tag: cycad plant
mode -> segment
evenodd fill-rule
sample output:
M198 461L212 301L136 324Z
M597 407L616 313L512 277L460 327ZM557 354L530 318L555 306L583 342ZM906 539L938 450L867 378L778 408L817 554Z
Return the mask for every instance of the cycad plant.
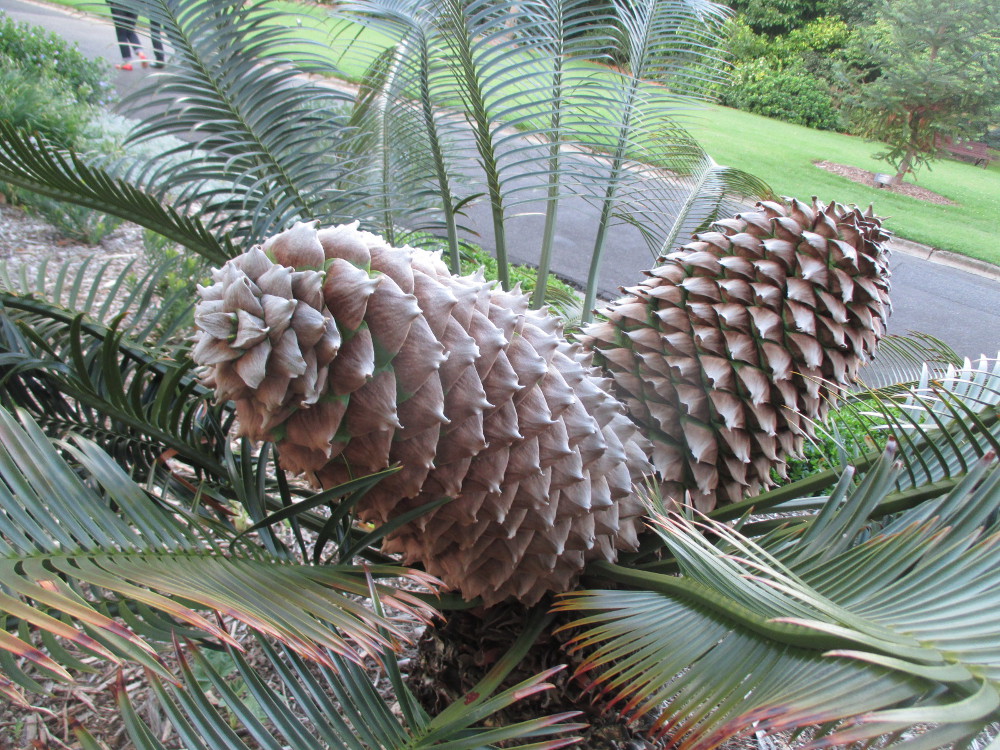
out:
M994 606L1000 370L994 361L925 370L921 380L871 393L894 443L886 454L844 455L844 467L759 493L870 355L887 311L884 236L872 214L836 205L766 202L726 219L729 190L754 183L715 167L668 115L710 74L719 8L709 3L624 3L586 17L579 3L362 3L339 11L385 33L354 100L294 73L333 70L322 55L278 64L294 35L265 4L143 0L136 8L163 27L176 53L153 95L166 109L139 132L201 132L200 142L149 164L113 164L63 151L0 123L0 176L18 185L133 219L219 266L200 290L194 343L178 332L185 298L156 299L164 268L111 280L108 302L76 283L77 268L0 273L0 430L0 553L3 557L0 690L23 707L48 680L69 680L93 658L142 663L153 695L185 747L562 747L583 729L568 712L512 721L494 714L558 680L555 670L503 685L541 633L552 629L551 594L571 631L579 684L630 717L654 716L653 729L675 746L711 747L747 730L801 729L816 747L886 736L921 747L973 742L998 715ZM455 262L462 211L482 192L495 220L498 253L525 174L548 201L589 195L602 217L594 257L615 218L642 224L653 248L698 225L696 243L670 253L572 343L558 320L519 293L476 276L458 277L432 252L402 247L413 232L436 231ZM513 644L474 685L433 716L412 696L394 652L407 635L399 620L486 604L494 612L512 598L535 602ZM117 700L132 746L165 746L122 688ZM391 699L371 686L372 655L393 690ZM467 143L484 171L468 180ZM100 747L84 726L75 728L81 747ZM173 640L174 671L155 646Z

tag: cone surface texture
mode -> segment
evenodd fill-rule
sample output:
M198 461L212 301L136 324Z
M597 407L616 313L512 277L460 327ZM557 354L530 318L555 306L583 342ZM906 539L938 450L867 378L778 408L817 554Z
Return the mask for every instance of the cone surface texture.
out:
M526 295L503 291L480 276L453 277L435 253L388 246L382 239L349 226L319 230L301 223L215 270L213 284L202 289L195 316L199 329L193 356L220 400L235 401L243 435L276 443L283 468L311 474L326 489L398 463L403 467L370 490L358 506L362 519L382 523L443 496L453 500L397 529L386 539L386 551L401 554L407 564L418 562L468 599L481 596L487 605L512 597L532 604L548 591L568 590L588 560L615 560L618 550L635 548L643 508L631 488L652 470L647 460L649 446L609 390L611 383L594 370L589 353L564 339L558 318L529 309Z
M872 214L834 204L824 206L814 200L811 206L792 200L787 204L759 203L756 211L721 221L680 250L664 256L641 284L624 290L628 295L602 310L580 339L595 355L594 361L613 376L617 395L653 443L653 462L667 496L706 511L720 504L732 503L770 483L771 468L783 475L786 458L799 451L803 439L826 414L831 396L854 378L860 365L869 359L883 333L889 309L887 253L880 244L888 237Z

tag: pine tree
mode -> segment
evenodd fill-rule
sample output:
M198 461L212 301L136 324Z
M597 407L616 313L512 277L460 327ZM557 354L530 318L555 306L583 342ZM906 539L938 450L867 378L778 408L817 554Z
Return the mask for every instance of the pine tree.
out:
M907 173L914 171L934 158L937 134L954 136L973 135L967 131L974 120L1000 107L1000 5L993 0L898 0L887 7L883 18L889 29L877 51L881 69L880 77L861 88L857 98L856 119L863 134L886 145L887 149L877 156L891 163L896 172L892 184L900 184Z

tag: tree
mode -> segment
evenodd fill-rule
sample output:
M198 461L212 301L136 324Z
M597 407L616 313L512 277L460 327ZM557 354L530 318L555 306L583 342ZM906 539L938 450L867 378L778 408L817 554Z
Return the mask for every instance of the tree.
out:
M429 601L393 585L398 576L426 590L435 582L378 550L382 539L448 505L440 493L375 524L358 521L371 490L398 476L398 467L353 476L317 492L290 482L270 441L257 448L234 432L242 390L220 404L195 376L189 331L177 329L179 299L155 301L166 265L133 283L128 269L109 285L126 299L103 303L67 280L73 269L42 267L33 278L0 272L0 559L3 569L0 691L22 702L46 679L71 679L84 654L144 664L158 700L187 747L242 747L247 737L263 747L476 748L519 739L537 748L562 747L577 728L566 713L498 727L481 724L498 708L544 688L551 671L505 689L499 685L550 621L544 605L531 611L512 649L462 698L432 717L412 697L390 649L399 634L384 610L427 617ZM708 529L666 514L667 497L647 497L658 529L630 560L594 563L586 572L603 589L566 593L561 608L585 614L577 644L593 651L580 675L603 673L594 686L641 713L673 698L660 723L675 741L710 747L755 721L771 728L830 722L818 731L849 742L893 732L908 721L941 720L943 740L969 743L997 714L995 634L998 474L998 370L985 360L978 368L931 370L907 402L898 387L881 393L900 407L885 414L899 450L852 457L863 481L836 470L709 512L727 524L755 510L795 508L796 516ZM328 259L294 229L256 251L239 254L300 218L332 223L359 214L370 228L411 229L427 209L428 183L454 199L437 170L394 180L406 154L370 148L414 143L338 110L328 89L298 85L273 55L288 39L261 8L167 0L142 7L170 33L178 58L160 98L181 103L146 131L200 125L203 149L122 173L0 123L0 174L22 186L127 216L226 267L204 290L198 360L223 365L256 347L270 367L254 373L252 356L237 372L260 384L274 375L264 407L239 417L285 420L285 396L311 398L320 377L298 345L324 350L371 343L352 364L373 382L399 363L371 332L391 335L415 317L411 253L381 248L377 264L344 230L340 255ZM686 463L661 450L662 465L683 467L670 481L691 486L686 467L711 490L712 452L740 468L717 440L734 439L741 418L756 442L733 446L765 473L780 443L796 438L775 420L800 398L820 414L822 364L849 367L834 355L841 344L865 355L884 301L880 263L878 222L856 210L767 203L740 220L722 219L691 248L675 254L597 329L618 386L658 421L664 445L691 453ZM452 308L481 339L449 334L480 361L529 336L551 357L561 343L519 325L530 318L544 334L558 327L518 298L472 277L439 297L426 326L448 324ZM712 162L686 138L678 139L676 161L654 161L657 170L624 169L642 153L668 157L670 140L641 150L640 130L613 118L596 128L597 102L586 123L619 163L614 178L625 182L679 164L683 185L712 185ZM474 102L483 122L476 151L486 160L497 132L484 94L505 77L467 64L464 79L443 74L451 106ZM524 60L481 34L515 10L498 1L454 43L522 75ZM238 619L262 645L281 689L263 683L232 637L206 613ZM619 405L571 364L564 370L580 392L552 391L564 410L586 397L608 421L623 421ZM353 324L310 314L319 280L339 273L354 281L342 300ZM385 92L393 49L351 113L388 113L415 100ZM350 663L380 648L397 708ZM118 698L132 742L141 749L162 747L121 688ZM555 425L544 452L565 457L557 420L536 404L524 413L531 426ZM239 693L202 653L222 642L245 687ZM720 214L725 190L700 201L695 191L683 207L700 222ZM397 132L433 139L439 111L421 109ZM435 369L439 348L430 337L398 380ZM171 675L148 644L177 639L178 675ZM401 313L360 310L377 284ZM626 81L630 105L616 111L642 120L641 81ZM536 349L519 371L536 378L555 372ZM384 398L359 417L391 421L397 398ZM363 440L374 432L351 420L332 437ZM539 520L538 537L554 553L564 543ZM765 386L766 372L785 385L785 409ZM639 14L627 18L635 42L651 29ZM454 393L482 410L471 379ZM433 606L466 608L473 603L444 597ZM240 387L221 366L213 383ZM641 358L649 393L631 371ZM526 385L506 379L509 402ZM598 440L587 446L596 457L612 451ZM558 481L574 480L578 470L569 461ZM82 727L76 729L83 747L97 746ZM490 190L505 196L503 179L490 179ZM307 376L290 387L283 377L295 371ZM541 149L546 182L553 153ZM426 543L446 536L428 525ZM460 522L447 538L462 544ZM604 190L598 205L619 204ZM924 596L938 588L930 613Z
M856 99L859 130L868 137L886 144L887 150L877 155L891 164L896 171L892 184L900 184L904 177L935 158L937 136L969 136L971 124L1000 105L1000 7L990 0L897 0L887 6L882 19L888 28L875 49L881 72L879 78L862 86Z

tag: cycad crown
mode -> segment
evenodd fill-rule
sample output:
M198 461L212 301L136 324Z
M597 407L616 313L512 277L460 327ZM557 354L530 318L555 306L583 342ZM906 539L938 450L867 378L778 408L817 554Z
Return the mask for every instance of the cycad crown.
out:
M746 493L771 484L771 468L784 475L785 459L800 450L803 439L825 415L839 387L853 381L860 365L870 357L883 333L889 309L887 253L880 244L888 237L872 214L834 204L825 206L813 200L812 207L793 199L787 206L771 202L758 204L758 211L717 222L713 231L697 235L694 242L664 257L640 285L624 290L630 294L600 311L604 320L589 327L580 339L595 352L595 362L612 374L618 394L653 443L653 462L668 496L688 501L703 511L740 500Z
M773 203L760 204L761 211L723 222L683 250L666 256L646 281L604 311L606 320L589 328L582 339L609 371L631 415L655 439L651 449L593 366L591 353L564 339L558 318L529 308L526 295L501 290L479 276L453 277L435 253L392 246L352 225L318 231L304 223L276 236L217 270L197 309L198 339L193 355L220 399L235 400L244 435L276 442L284 468L312 474L325 488L398 462L403 468L366 495L359 507L363 518L381 522L444 495L454 500L393 532L385 546L411 563L419 561L465 597L481 596L487 605L512 597L532 604L548 591L567 590L589 559L614 560L618 550L635 548L642 508L631 487L650 471L650 453L669 493L680 501L688 491L702 508L738 499L747 487L767 482L769 467L779 466L826 409L824 378L846 383L881 336L887 303L887 275L878 220L854 210L793 202L790 209Z

